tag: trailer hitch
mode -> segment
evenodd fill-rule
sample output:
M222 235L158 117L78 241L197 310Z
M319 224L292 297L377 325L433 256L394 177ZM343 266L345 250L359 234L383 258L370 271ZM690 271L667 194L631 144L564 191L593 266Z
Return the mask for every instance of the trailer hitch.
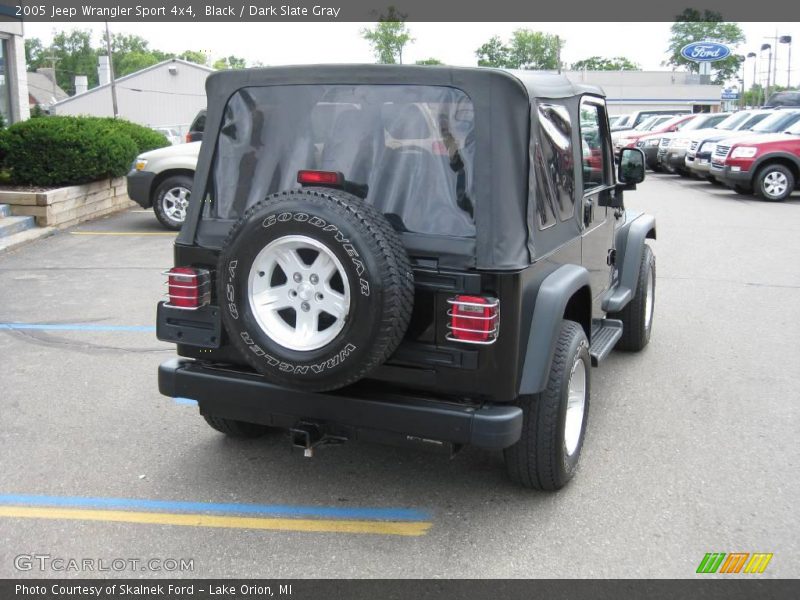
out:
M293 446L303 449L304 453L304 457L312 458L316 447L328 444L341 444L347 441L346 437L333 435L326 433L322 424L310 422L300 422L289 430Z

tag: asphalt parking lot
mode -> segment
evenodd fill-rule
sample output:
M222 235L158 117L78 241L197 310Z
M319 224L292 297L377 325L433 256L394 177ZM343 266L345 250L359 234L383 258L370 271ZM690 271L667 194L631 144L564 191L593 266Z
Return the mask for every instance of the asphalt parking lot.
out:
M627 207L653 212L658 220L656 317L651 345L639 355L615 354L593 373L592 406L580 470L571 484L556 495L519 490L506 480L501 455L468 448L452 460L437 454L365 444L326 447L307 460L279 434L252 441L231 441L207 427L191 401L161 397L156 386L156 367L175 353L154 336L155 307L163 291L161 269L170 265L173 236L161 229L152 214L132 211L89 223L0 255L0 415L0 577L183 576L216 577L691 577L707 552L766 552L774 555L763 577L800 577L798 510L800 449L798 342L800 335L800 194L781 204L766 203L697 181L650 173L637 192L626 194ZM63 571L17 570L19 554L78 559L193 559L193 571ZM152 515L132 523L128 514Z

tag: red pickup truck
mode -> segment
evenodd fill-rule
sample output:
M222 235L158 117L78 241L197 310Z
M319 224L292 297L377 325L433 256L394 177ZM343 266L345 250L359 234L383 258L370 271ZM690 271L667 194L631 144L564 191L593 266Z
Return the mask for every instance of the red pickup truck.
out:
M765 200L774 201L783 201L792 194L800 180L800 124L796 124L786 132L745 138L725 140L717 144L712 160L712 169L716 177L741 194L754 193Z

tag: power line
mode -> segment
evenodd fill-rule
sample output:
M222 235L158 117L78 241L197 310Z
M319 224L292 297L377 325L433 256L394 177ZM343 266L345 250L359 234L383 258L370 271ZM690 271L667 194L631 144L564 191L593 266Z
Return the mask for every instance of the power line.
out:
M116 86L120 89L124 89L130 91L146 93L155 93L167 95L182 96L202 97L206 97L206 94L185 93L177 92L171 92L160 90L143 89L139 88L134 88L123 86Z

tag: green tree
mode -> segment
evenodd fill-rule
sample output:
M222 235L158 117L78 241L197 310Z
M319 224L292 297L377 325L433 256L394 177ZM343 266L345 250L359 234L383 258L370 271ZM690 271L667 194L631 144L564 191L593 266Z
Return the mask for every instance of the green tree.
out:
M37 68L43 65L43 55L45 49L40 39L36 38L26 38L24 42L25 46L26 63L29 71L33 71Z
M443 65L444 63L438 59L432 57L425 59L416 61L415 64L418 65Z
M206 65L208 60L207 55L201 51L186 50L180 54L179 54L177 58L198 64L202 65Z
M231 56L221 58L214 62L213 68L218 70L233 69L242 69L246 68L246 60L242 58L231 55Z
M150 48L148 40L136 35L112 34L113 65L115 77L121 77L174 57L174 55ZM98 50L98 54L105 54L105 33L102 40L103 45Z
M745 91L743 95L743 102L744 106L754 107L764 104L764 88L759 84L755 84L750 87L750 89Z
M519 29L514 31L508 44L503 43L499 36L495 36L476 50L479 66L505 68L547 70L556 70L559 66L560 47L564 44L557 35L525 29Z
M360 33L363 38L370 43L377 63L384 64L402 64L402 57L404 46L414 41L405 23L406 15L400 13L391 5L386 15L380 16L374 28L363 28Z
M577 61L571 65L571 70L606 71L616 71L620 70L631 71L638 71L642 68L637 64L624 57L620 57L606 58L598 56L593 56L588 58Z
M685 59L681 54L681 49L689 43L703 41L712 41L734 46L745 42L745 35L737 23L724 22L720 13L707 10L701 12L694 9L686 9L676 17L676 21L671 28L671 35L668 48L669 57L665 65L686 67L690 72L699 72L699 63ZM722 84L727 80L737 78L742 58L733 54L725 59L711 63L715 83Z
M69 33L62 32L56 35L50 47L45 47L38 38L30 38L25 40L25 44L27 68L32 71L42 67L52 67L55 60L57 84L63 89L68 91L74 88L73 82L75 75L88 75L90 84L97 84L96 52L92 47L91 32L87 30L76 30Z
M527 29L519 29L513 32L509 48L509 59L512 68L543 70L553 70L559 68L560 47L563 47L563 43L558 36L552 34L534 31Z
M509 49L502 41L499 36L495 35L487 42L477 49L475 53L478 58L478 66L488 67L503 68L509 67Z

